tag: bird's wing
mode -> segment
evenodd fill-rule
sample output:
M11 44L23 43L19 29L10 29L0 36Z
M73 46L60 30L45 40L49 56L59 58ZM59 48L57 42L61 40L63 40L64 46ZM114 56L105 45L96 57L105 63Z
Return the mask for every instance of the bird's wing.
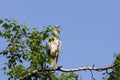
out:
M57 62L60 54L61 48L61 41L62 40L58 39L57 51L56 58L56 64Z
M62 40L58 39L58 43L57 48L58 53L60 53L61 49L61 41Z
M51 53L50 48L50 44L48 40L46 43L46 53L50 56Z

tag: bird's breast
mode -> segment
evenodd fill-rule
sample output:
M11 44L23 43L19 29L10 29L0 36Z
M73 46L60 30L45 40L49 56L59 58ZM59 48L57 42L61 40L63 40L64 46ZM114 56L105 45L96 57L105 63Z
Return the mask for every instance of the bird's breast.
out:
M57 50L58 42L59 41L55 39L54 41L50 42L51 47L50 45L50 47L52 51L53 52Z

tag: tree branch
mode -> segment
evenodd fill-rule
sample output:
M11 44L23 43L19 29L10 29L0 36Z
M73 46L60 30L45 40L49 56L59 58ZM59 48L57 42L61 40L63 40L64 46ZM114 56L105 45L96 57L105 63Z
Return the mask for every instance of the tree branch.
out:
M95 66L89 67L76 68L72 69L65 69L60 66L60 67L51 68L47 68L39 69L33 71L22 77L21 77L18 79L16 80L23 80L27 79L32 76L38 73L38 72L45 71L54 71L58 70L56 71L66 72L70 72L83 71L88 70L93 71L91 70L96 71L102 71L115 68L116 67L120 66L120 64L114 64L116 65L107 66L100 68L96 68Z

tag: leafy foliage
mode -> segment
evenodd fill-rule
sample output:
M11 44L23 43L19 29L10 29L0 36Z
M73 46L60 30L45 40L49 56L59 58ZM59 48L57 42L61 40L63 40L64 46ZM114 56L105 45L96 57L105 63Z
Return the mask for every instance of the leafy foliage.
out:
M120 80L120 66L118 66L114 68L112 72L109 73L110 76L109 76L108 80ZM120 64L120 54L116 54L115 57L114 63L112 64Z
M41 69L46 67L46 63L49 64L50 60L49 56L46 53L46 49L45 44L44 46L45 41L49 36L54 35L52 32L53 28L49 25L49 26L44 27L43 31L39 32L36 28L29 29L26 25L20 24L15 20L4 19L0 19L0 22L2 29L0 32L0 37L6 39L8 44L5 50L2 50L0 53L0 55L2 55L7 58L8 61L4 64L6 65L3 69L5 72L7 68L7 72L6 72L9 77L9 80L15 79L13 80L15 80L29 73L34 70L41 68ZM72 73L61 73L61 76L56 73L58 72L43 71L36 74L37 75L33 75L27 80L38 80L36 79L49 80L51 79L56 80L77 80L78 76L76 74Z
M102 74L104 75L103 80L120 80L120 54L115 54L114 58L114 62L113 65L119 65L113 68L111 69L113 70L106 70L106 72Z
M25 80L78 80L78 75L73 72L65 72L49 71L45 71L44 68L49 67L50 59L50 57L46 53L46 49L45 42L47 38L51 36L58 37L58 36L53 33L52 34L53 27L50 26L50 25L43 27L43 30L41 31L39 31L35 28L31 28L33 29L28 28L27 26L23 24L19 24L16 20L10 20L6 18L7 19L0 19L1 30L0 31L0 37L5 39L6 40L7 46L5 50L0 51L0 55L5 57L5 58L9 61L5 62L5 66L2 68L9 77L8 80L15 80L28 74L35 70L39 69L43 69L43 71L36 73L36 74L29 77ZM103 77L103 80L120 80L120 68L119 66L112 68L112 71L106 71L106 72L102 74L107 76ZM115 57L114 63L112 64L120 64L120 54L116 54ZM54 38L53 38L49 40L52 41L54 41ZM59 33L61 32L59 31L58 31ZM82 80L82 79L83 78L79 79Z

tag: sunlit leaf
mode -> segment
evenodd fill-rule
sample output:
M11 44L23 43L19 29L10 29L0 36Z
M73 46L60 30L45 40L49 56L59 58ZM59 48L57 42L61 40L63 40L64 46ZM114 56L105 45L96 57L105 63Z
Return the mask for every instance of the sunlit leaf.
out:
M4 23L3 22L3 20L0 20L0 24Z

